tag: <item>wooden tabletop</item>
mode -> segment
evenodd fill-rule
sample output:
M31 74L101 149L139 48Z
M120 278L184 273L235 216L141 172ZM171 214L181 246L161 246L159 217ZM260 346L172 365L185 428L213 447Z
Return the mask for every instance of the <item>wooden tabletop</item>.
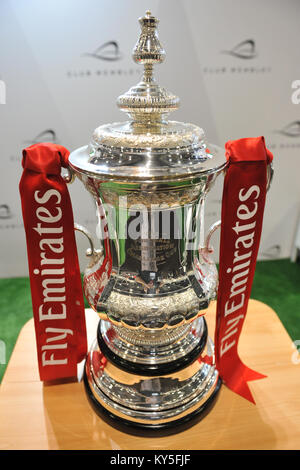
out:
M0 388L0 449L82 449L149 450L232 449L300 449L300 364L291 358L294 352L292 341L274 311L260 302L251 299L239 346L240 356L247 365L268 376L268 378L249 383L256 402L256 406L232 392L223 385L216 404L209 414L194 426L178 434L164 437L138 437L121 432L102 421L91 408L87 400L82 382L64 383L45 385L39 381L37 366L33 320L27 322L21 331ZM212 303L206 315L210 335L213 336L215 316L215 303ZM96 334L95 326L96 320L92 311L88 311L88 321L89 339Z

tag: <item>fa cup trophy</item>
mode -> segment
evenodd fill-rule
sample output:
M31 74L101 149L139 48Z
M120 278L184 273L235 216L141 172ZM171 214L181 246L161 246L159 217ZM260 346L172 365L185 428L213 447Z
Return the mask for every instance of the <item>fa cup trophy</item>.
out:
M131 117L129 121L102 125L94 131L91 143L72 152L69 158L70 167L94 198L98 216L98 229L101 233L101 248L91 247L89 264L84 275L84 292L91 306L100 316L96 339L89 352L85 369L85 383L88 394L95 408L103 415L131 426L158 429L176 426L200 415L213 403L221 384L214 358L214 346L208 335L204 314L211 300L215 298L218 278L215 265L210 256L209 240L215 226L204 237L204 209L205 199L216 178L226 166L225 151L206 142L203 130L195 125L168 120L168 114L179 107L179 99L158 84L153 75L153 66L163 62L165 54L157 35L158 20L148 12L140 19L141 33L133 52L133 60L145 68L140 82L118 98L117 106Z

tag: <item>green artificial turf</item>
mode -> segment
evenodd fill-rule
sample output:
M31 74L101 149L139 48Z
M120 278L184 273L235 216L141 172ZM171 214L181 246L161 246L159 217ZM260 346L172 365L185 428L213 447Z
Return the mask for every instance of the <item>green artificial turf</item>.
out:
M292 263L287 259L258 262L255 275L252 291L251 298L257 299L267 304L275 310L293 340L300 339L300 264ZM11 279L0 279L0 340L3 341L6 347L6 364L0 364L0 382L4 373L8 361L20 330L27 320L31 318L32 314L30 287L28 278L15 278Z
M274 309L291 337L293 341L300 340L300 263L293 263L288 259L274 260L258 262L256 268L254 280L252 288L251 297L265 303Z

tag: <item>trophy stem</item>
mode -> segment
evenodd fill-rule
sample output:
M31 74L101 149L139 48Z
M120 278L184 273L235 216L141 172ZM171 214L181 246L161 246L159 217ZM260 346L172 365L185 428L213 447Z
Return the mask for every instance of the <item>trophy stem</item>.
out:
M178 371L198 357L203 351L207 341L207 327L205 319L201 318L194 322L194 326L188 326L185 333L179 337L174 330L170 333L174 338L172 342L159 344L159 339L155 341L155 334L153 331L154 342L145 339L137 344L132 343L119 336L113 326L106 322L99 322L97 337L99 347L106 357L108 359L118 367L124 370L145 376L159 376L164 374ZM137 336L143 339L143 332L138 332ZM158 332L160 338L163 332Z

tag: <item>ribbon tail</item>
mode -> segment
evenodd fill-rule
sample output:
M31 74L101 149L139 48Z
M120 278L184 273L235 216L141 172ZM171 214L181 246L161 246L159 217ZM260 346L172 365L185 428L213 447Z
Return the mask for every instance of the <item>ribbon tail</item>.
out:
M267 378L267 376L258 372L253 370L246 366L240 361L240 363L235 372L228 380L224 380L228 388L230 389L244 398L255 404L255 401L248 385L248 382L265 378Z
M256 404L247 382L242 382L240 385L238 390L234 390L235 392L241 396L254 404Z

